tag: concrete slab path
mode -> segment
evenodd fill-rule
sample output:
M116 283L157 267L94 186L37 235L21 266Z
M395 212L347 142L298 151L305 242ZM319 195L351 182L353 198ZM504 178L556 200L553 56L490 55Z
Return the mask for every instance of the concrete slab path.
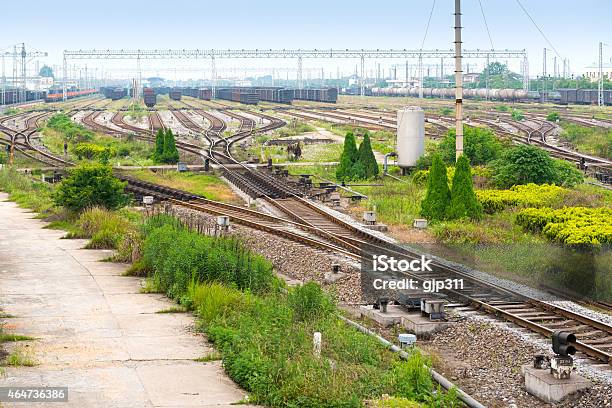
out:
M111 255L111 251L82 249L86 240L62 240L63 232L43 229L45 223L33 218L35 214L19 208L13 203L5 201L8 195L0 192L0 309L14 317L2 319L5 332L28 335L37 338L33 341L3 344L9 352L16 346L37 363L32 367L7 367L4 375L0 377L0 386L68 386L68 403L51 403L53 407L105 408L148 407L229 407L247 395L225 375L219 361L203 363L193 360L210 354L212 350L204 337L193 331L194 319L190 314L160 314L156 312L174 305L164 295L140 293L141 278L121 276L128 265L99 261ZM49 403L5 403L1 407L49 407Z

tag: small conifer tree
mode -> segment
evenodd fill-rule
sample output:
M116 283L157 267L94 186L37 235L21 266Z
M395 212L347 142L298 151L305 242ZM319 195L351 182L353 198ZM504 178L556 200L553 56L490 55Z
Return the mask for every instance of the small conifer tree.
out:
M352 169L354 165L358 158L358 152L356 144L354 135L352 132L348 132L345 137L344 145L342 154L340 158L340 163L336 170L336 179L339 181L343 181L352 178Z
M164 142L165 136L163 131L160 127L157 132L155 142L155 149L153 154L153 158L155 162L160 162L163 160L164 148Z
M450 202L451 196L448 184L448 180L446 167L440 155L436 154L433 158L432 165L429 172L426 195L421 204L421 215L432 221L445 219L446 210Z
M462 154L457 161L452 183L451 196L450 204L446 210L446 219L454 219L466 217L473 219L480 219L482 216L482 206L478 201L474 192L471 172L468 158Z
M363 167L363 170L359 169L355 169L353 172L356 178L361 179L368 179L374 177L379 174L379 170L378 165L372 149L369 134L366 132L363 140L359 147L358 152L358 158L357 163L360 163L360 167ZM358 171L364 174L358 174L357 175Z
M165 133L164 141L163 160L166 163L171 164L176 164L179 160L179 154L175 144L175 139L171 129L167 129Z

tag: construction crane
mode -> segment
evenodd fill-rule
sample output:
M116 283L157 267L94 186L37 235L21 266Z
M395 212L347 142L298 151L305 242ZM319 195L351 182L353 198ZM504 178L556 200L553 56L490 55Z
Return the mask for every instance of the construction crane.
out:
M18 83L17 78L20 78L20 90L18 102L25 102L26 98L26 66L29 58L47 57L49 53L45 52L35 51L26 52L25 42L20 44L13 46L13 52L8 52L0 53L3 60L3 67L4 65L4 58L8 57L13 58L13 86ZM4 95L6 87L6 79L3 74L3 82L2 87ZM20 76L17 75L19 65L20 69Z

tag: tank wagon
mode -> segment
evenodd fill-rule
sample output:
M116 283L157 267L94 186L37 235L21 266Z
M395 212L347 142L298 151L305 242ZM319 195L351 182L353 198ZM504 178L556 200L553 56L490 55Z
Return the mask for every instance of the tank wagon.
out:
M98 93L98 89L87 89L85 90L71 89L67 91L67 99L72 99L86 96ZM63 100L63 89L50 89L46 94L44 98L45 102L57 102Z
M469 99L474 98L513 101L533 101L540 98L538 93L532 93L519 89L489 89L480 88L476 89L463 89L463 97ZM372 94L375 96L409 96L418 97L420 92L418 87L402 87L398 88L372 88ZM429 98L444 98L453 99L455 96L455 88L423 88L423 96Z

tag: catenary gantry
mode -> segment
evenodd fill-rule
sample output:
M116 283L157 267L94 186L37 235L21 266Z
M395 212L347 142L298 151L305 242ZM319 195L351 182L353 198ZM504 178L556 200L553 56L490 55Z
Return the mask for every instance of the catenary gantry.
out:
M301 88L302 81L302 58L343 58L360 59L361 63L361 94L364 94L364 85L365 59L418 59L420 67L423 59L438 58L454 58L456 52L452 49L437 49L433 50L417 49L350 49L345 49L184 49L180 50L172 49L139 49L123 50L112 49L64 50L64 66L68 65L66 60L75 59L136 59L138 63L142 59L211 59L213 75L213 89L216 77L215 58L298 58L298 83ZM524 79L528 78L527 71L527 53L525 49L519 50L484 50L477 49L473 50L462 50L462 58L518 58L523 60Z

